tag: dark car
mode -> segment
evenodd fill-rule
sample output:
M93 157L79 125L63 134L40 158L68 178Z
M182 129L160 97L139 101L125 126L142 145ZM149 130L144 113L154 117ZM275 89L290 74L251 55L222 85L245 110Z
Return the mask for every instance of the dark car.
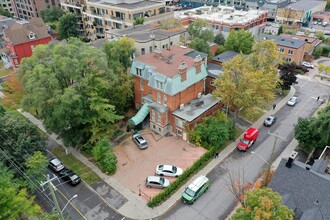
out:
M49 160L49 165L48 163L49 168L56 172L59 172L65 168L61 161L56 158L53 158Z
M134 136L133 134L133 139L137 146L141 149L146 149L148 146L148 144L146 140L143 136L139 134L135 134Z
M71 170L66 168L60 172L60 178L69 183L72 185L76 185L80 183L81 181L80 177Z
M264 124L264 126L269 127L275 123L277 118L275 116L271 115L272 116L269 116L265 119Z

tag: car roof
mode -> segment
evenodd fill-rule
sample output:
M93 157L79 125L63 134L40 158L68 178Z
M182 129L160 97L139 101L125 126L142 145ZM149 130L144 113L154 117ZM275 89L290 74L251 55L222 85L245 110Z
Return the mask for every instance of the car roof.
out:
M271 115L266 118L268 119L274 119L276 117L272 115Z
M295 96L291 97L291 99L298 99L296 98L298 97Z
M159 182L160 181L160 177L156 176L149 176L147 177L148 181L154 181Z
M193 181L188 187L189 188L193 191L196 192L199 188L201 186L207 182L208 180L209 182L209 180L206 176L202 175L200 176Z
M61 164L61 161L56 158L54 158L49 161L55 165L57 165Z
M174 165L163 165L163 170L172 170L173 166Z

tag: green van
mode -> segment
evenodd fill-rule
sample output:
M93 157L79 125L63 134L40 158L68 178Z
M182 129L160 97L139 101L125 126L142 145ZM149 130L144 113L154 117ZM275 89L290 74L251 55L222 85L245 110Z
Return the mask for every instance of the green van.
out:
M204 192L206 192L210 185L210 181L206 176L202 175L197 178L187 187L186 188L182 195L182 201L185 203L193 204Z

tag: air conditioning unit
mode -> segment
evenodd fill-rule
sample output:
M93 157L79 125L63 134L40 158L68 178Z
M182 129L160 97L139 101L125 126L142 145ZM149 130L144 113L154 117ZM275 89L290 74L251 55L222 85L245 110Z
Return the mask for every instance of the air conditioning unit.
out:
M184 108L184 104L180 104L180 110L183 110Z
M202 94L203 93L198 93L197 98L201 98Z

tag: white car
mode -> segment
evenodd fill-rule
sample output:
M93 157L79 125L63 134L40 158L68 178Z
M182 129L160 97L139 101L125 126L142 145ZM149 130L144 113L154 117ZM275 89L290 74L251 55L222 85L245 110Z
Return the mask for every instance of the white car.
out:
M314 65L308 62L304 61L301 63L301 65L306 67L309 68L314 69Z
M314 21L313 24L316 25L319 23L316 21Z
M293 106L297 103L298 99L298 98L294 96L292 97L288 100L287 105L292 106Z
M183 172L184 171L180 168L172 165L158 165L156 168L156 175L165 176L177 177L181 175Z

